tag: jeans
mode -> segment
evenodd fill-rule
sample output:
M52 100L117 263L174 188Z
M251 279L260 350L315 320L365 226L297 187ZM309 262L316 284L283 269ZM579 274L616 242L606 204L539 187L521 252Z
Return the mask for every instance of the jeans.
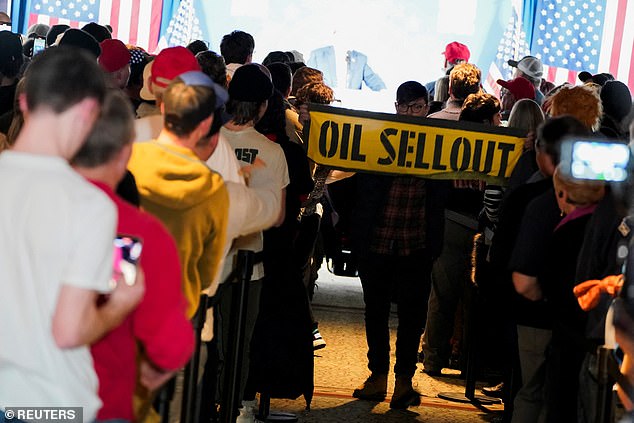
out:
M431 260L425 251L407 256L397 256L378 254L368 254L359 261L359 273L362 285L365 305L365 316L366 336L368 347L368 368L372 373L388 374L390 365L390 344L389 319L391 302L396 302L398 320L394 371L397 376L412 377L416 370L418 349L426 317L426 307L431 285Z
M431 294L429 297L428 312L423 341L422 350L424 354L424 368L433 371L439 371L448 366L451 351L450 340L454 333L454 317L469 277L471 254L475 230L471 229L449 219L445 219L445 226L444 247L441 255L433 265Z
M512 423L535 422L543 422L545 418L546 406L544 389L546 378L546 359L547 349L550 343L552 335L551 330L518 325L517 329L522 385L514 400L514 410L512 418Z

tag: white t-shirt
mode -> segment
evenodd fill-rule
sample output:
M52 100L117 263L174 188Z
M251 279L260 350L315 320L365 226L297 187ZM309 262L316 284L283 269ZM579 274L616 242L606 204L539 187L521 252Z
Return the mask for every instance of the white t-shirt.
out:
M0 156L0 232L2 239L0 246L0 269L2 292L0 296L0 409L12 406L66 407L82 406L84 422L93 421L101 404L97 394L97 380L89 348L59 349L52 335L52 319L62 283L86 289L107 292L112 269L112 249L116 220L116 210L106 195L75 173L65 160L55 157L5 151Z
M247 166L252 166L248 183L249 187L275 189L281 192L290 182L287 165L284 153L281 147L258 132L252 127L239 131L228 130L226 127L222 127L220 133L228 142L234 150L236 157L243 168ZM262 231L238 239L234 242L234 249L245 249L257 252L262 251L263 245ZM252 280L257 280L264 277L263 265L259 262L254 268ZM226 272L227 266L231 267L233 264L229 259L225 264L223 276Z
M134 141L139 142L151 140L157 138L162 129L164 124L164 120L162 114L151 114L153 115L148 115L135 120L134 122L135 130L135 137Z
M225 182L233 182L243 184L245 183L241 173L241 166L237 159L232 147L228 142L221 131L218 135L218 139L216 147L206 163L211 169L220 174Z
M226 243L224 248L223 263L224 269L224 260L228 257L229 268L233 263L233 258L236 250L231 250L234 240L240 236L259 231L264 227L268 227L277 220L279 213L279 205L281 201L280 193L269 189L254 189L247 187L241 172L241 167L231 146L223 135L219 133L216 147L213 153L206 162L209 167L222 176L229 195L229 209L226 233ZM208 294L214 294L218 284L224 281L227 275L223 271L218 274L215 280L207 291Z

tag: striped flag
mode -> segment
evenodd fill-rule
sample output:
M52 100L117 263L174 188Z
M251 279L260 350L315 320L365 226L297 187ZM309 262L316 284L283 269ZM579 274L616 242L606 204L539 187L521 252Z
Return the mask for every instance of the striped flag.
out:
M151 52L156 49L160 35L163 0L31 0L28 12L28 27L35 23L44 23L48 25L65 24L75 28L81 27L90 22L96 22L102 25L108 24L112 26L113 32L112 36L128 44L139 46Z
M507 62L510 59L518 60L523 57L530 54L529 46L527 41L523 23L521 7L521 2L515 0L513 3L512 13L497 48L495 59L490 65L487 76L483 83L485 90L499 98L500 96L500 86L495 82L499 79L507 80L511 79L514 69L509 66Z
M185 46L195 40L202 40L203 36L198 17L193 0L182 0L179 5L178 9L170 21L165 34L161 39L158 46L159 50L166 47Z
M577 83L577 76L580 71L587 71L593 74L607 72L626 84L634 93L634 24L634 3L630 0L539 0L536 10L531 50L535 56L540 58L544 65L544 78L558 84L565 82Z

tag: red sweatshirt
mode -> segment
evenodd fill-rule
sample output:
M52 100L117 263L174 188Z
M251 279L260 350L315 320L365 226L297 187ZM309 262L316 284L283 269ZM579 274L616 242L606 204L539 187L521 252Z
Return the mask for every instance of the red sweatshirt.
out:
M162 369L175 370L184 366L192 354L194 343L193 327L186 317L186 301L181 289L181 271L176 245L167 231L157 219L137 209L120 198L107 185L94 181L90 181L106 193L115 204L118 210L117 233L141 238L143 246L139 265L144 271L146 288L144 297L136 309L128 316L124 322L91 347L94 365L99 381L99 396L103 404L97 416L97 420L122 419L134 421L132 402L137 374L136 357L138 342L152 362Z

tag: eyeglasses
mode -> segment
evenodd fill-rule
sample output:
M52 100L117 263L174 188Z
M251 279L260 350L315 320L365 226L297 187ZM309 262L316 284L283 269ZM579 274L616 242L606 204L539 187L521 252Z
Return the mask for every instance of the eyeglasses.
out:
M412 113L419 113L424 110L424 108L428 105L425 103L396 103L396 107L398 112L401 113L409 113L407 112L411 109Z

